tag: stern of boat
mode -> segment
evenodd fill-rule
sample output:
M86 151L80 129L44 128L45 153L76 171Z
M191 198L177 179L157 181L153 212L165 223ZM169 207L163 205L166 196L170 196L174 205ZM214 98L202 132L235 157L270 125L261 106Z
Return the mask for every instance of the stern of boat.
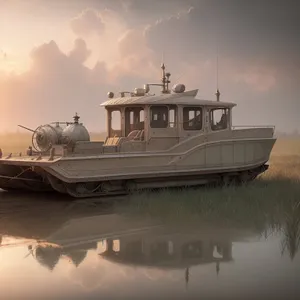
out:
M16 191L20 190L35 191L35 192L42 191L54 191L47 177L47 173L45 170L46 167L54 163L59 159L58 157L49 159L49 157L30 156L16 157L9 156L0 159L0 189L8 191Z

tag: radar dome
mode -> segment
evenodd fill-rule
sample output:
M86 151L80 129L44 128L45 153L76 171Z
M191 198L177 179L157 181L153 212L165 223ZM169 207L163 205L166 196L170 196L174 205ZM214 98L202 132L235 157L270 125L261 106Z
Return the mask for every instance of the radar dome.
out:
M113 98L114 97L114 93L112 92L108 92L107 94L108 98Z
M185 90L185 85L183 84L175 84L172 88L173 92L176 93L183 93Z

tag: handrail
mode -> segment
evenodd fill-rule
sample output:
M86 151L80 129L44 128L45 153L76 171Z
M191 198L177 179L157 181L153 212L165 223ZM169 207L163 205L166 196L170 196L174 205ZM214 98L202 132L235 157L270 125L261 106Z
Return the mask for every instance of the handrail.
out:
M239 125L237 126L233 126L230 128L234 130L236 128L272 128L274 131L275 127L274 125L255 125L257 126L251 125Z

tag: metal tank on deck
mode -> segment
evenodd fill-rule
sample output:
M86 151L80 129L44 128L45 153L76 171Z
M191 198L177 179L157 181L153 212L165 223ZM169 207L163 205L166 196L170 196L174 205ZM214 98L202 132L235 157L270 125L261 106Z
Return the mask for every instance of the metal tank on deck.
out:
M90 136L88 130L84 127L82 123L79 123L79 119L80 117L76 113L74 117L74 123L70 123L62 132L62 142L63 144L74 143L81 141L90 141Z

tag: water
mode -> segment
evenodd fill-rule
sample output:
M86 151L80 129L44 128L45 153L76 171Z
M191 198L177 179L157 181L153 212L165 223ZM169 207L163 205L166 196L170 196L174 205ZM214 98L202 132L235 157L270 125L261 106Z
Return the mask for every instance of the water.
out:
M267 223L263 229L258 226L236 226L227 222L208 220L192 226L182 223L164 224L157 219L119 214L111 204L103 204L87 205L83 202L71 202L49 196L18 196L0 193L0 235L1 239L0 258L0 299L194 299L258 299L270 296L274 299L297 299L300 291L299 282L300 277L299 234L298 218L293 215L288 217L289 223L283 223L272 230Z

